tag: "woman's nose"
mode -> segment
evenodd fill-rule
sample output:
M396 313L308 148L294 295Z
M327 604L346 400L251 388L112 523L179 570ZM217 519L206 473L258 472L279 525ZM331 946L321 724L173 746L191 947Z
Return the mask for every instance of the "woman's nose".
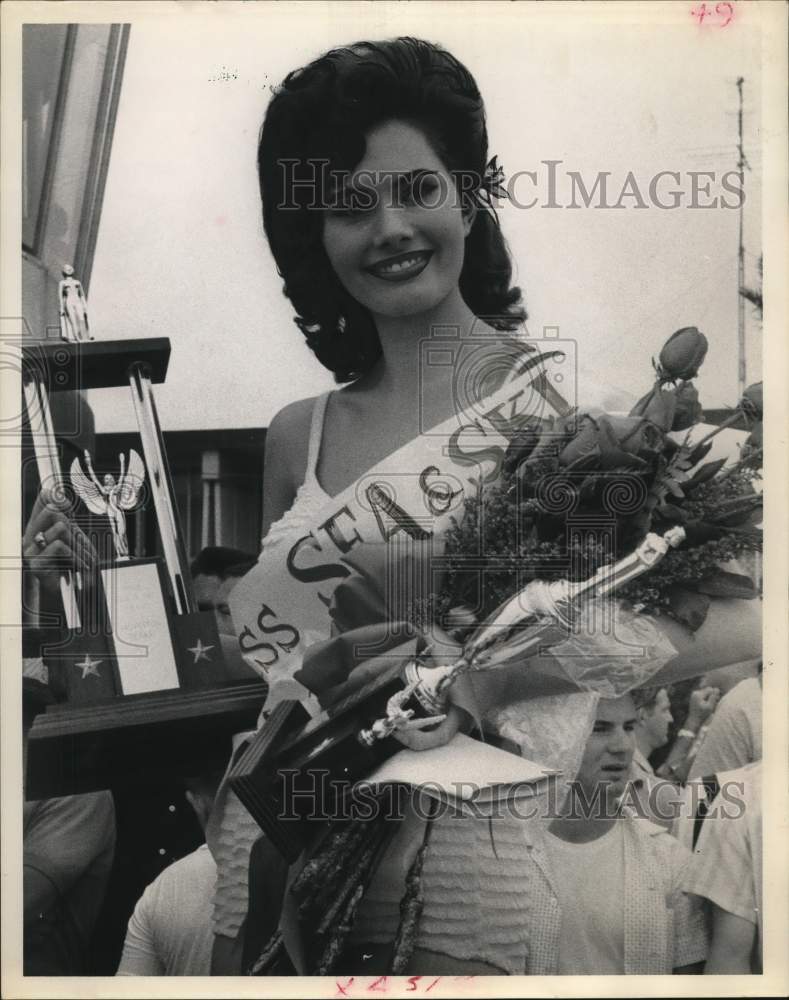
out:
M392 204L387 204L383 198L377 209L375 231L375 241L377 246L384 246L388 244L398 244L413 237L414 231L406 209Z

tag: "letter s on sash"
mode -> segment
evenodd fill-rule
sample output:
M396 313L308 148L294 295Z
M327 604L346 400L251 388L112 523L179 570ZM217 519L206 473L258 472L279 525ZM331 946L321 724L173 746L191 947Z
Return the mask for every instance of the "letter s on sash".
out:
M478 465L487 460L493 461L494 465L490 472L482 477L482 484L495 481L499 475L504 456L504 448L494 445L474 451L467 452L461 449L459 443L460 436L464 431L475 430L486 437L483 427L477 422L473 423L462 425L451 435L448 446L447 455L454 461L460 464L468 466Z
M277 618L276 614L268 605L262 604L257 620L257 627L263 635L273 636L282 632L289 636L275 639L275 644L268 642L254 642L250 644L245 640L257 638L248 625L239 633L239 646L244 654L266 650L271 654L271 658L265 661L256 657L258 663L264 667L270 666L278 660L279 656L278 649L286 653L291 652L298 644L300 640L300 634L295 627L286 623L276 624L272 626L265 625L265 619L270 617Z
M299 567L295 565L295 558L302 547L306 544L310 548L322 553L321 545L311 532L297 541L288 552L287 561L287 568L292 577L303 583L316 583L335 578L344 578L351 575L351 570L339 563L335 563L312 567Z

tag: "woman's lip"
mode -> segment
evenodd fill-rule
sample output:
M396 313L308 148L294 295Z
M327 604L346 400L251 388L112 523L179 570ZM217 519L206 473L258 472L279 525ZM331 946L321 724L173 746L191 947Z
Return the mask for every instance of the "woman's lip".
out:
M365 269L370 274L387 281L401 281L409 279L420 273L427 266L433 251L416 251L403 253L383 260ZM402 266L393 270L388 270L394 266L408 261L414 261L408 266Z

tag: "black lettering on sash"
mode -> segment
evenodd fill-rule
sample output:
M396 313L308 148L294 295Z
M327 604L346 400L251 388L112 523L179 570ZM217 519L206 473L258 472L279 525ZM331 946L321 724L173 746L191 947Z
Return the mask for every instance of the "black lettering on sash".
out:
M270 658L265 660L255 656L256 661L261 667L266 668L274 664L279 658L279 651L290 653L300 643L300 634L294 626L286 623L279 623L272 626L267 626L264 620L270 617L277 618L276 614L268 605L262 604L257 620L257 627L263 635L275 636L279 633L285 633L285 636L275 639L274 643L262 641L256 641L258 637L248 626L244 626L238 637L239 645L243 654L264 651L270 654Z
M482 484L493 482L498 479L500 473L505 451L501 446L493 445L472 451L463 450L460 445L460 436L467 431L475 431L483 437L488 436L479 421L473 423L461 425L450 437L447 452L448 457L459 464L466 466L476 466L486 461L490 461L494 464L491 469L482 479Z
M435 516L439 516L447 512L453 505L455 498L462 494L463 490L452 491L451 486L446 480L431 484L428 483L428 477L442 474L437 466L429 466L422 471L419 478L419 484L425 496L429 511Z
M387 493L379 484L373 483L366 489L365 494L374 514L383 540L387 541L400 531L404 531L413 539L425 539L431 536L432 532L424 529L402 508ZM384 514L393 520L394 525L388 526L384 523Z
M339 563L334 563L311 567L298 567L295 563L295 558L302 547L307 547L319 552L323 551L319 543L312 533L296 541L290 550L287 557L287 568L292 577L303 583L315 583L334 578L345 578L351 574L351 570Z
M270 659L266 660L255 658L261 667L266 668L275 663L279 657L279 652L271 643L263 642L256 642L248 643L249 639L255 640L256 636L247 625L245 626L239 635L239 645L243 654L251 654L249 653L265 650L272 654Z
M298 645L300 638L299 632L291 625L285 623L274 625L273 627L264 625L264 619L271 617L277 617L274 611L264 604L263 604L257 620L257 625L263 635L275 635L280 632L285 632L290 633L290 638L286 639L275 639L276 645L284 652L289 653Z
M521 389L507 400L494 407L483 415L503 437L509 441L529 422L529 415L527 411L517 412L516 402L524 395L525 390ZM509 416L504 416L501 412L502 408L510 404Z
M347 554L355 543L362 541L362 539L355 527L353 530L353 534L350 538L346 538L337 522L340 517L344 515L348 517L352 521L357 520L348 506L344 505L339 511L319 526L318 530L325 530L334 544L343 555Z

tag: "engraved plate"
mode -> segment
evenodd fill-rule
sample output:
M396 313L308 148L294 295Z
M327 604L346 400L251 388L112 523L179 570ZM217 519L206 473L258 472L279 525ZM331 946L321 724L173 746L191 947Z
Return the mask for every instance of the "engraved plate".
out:
M124 695L166 690L180 687L157 561L125 564L101 570L116 651L118 670Z

